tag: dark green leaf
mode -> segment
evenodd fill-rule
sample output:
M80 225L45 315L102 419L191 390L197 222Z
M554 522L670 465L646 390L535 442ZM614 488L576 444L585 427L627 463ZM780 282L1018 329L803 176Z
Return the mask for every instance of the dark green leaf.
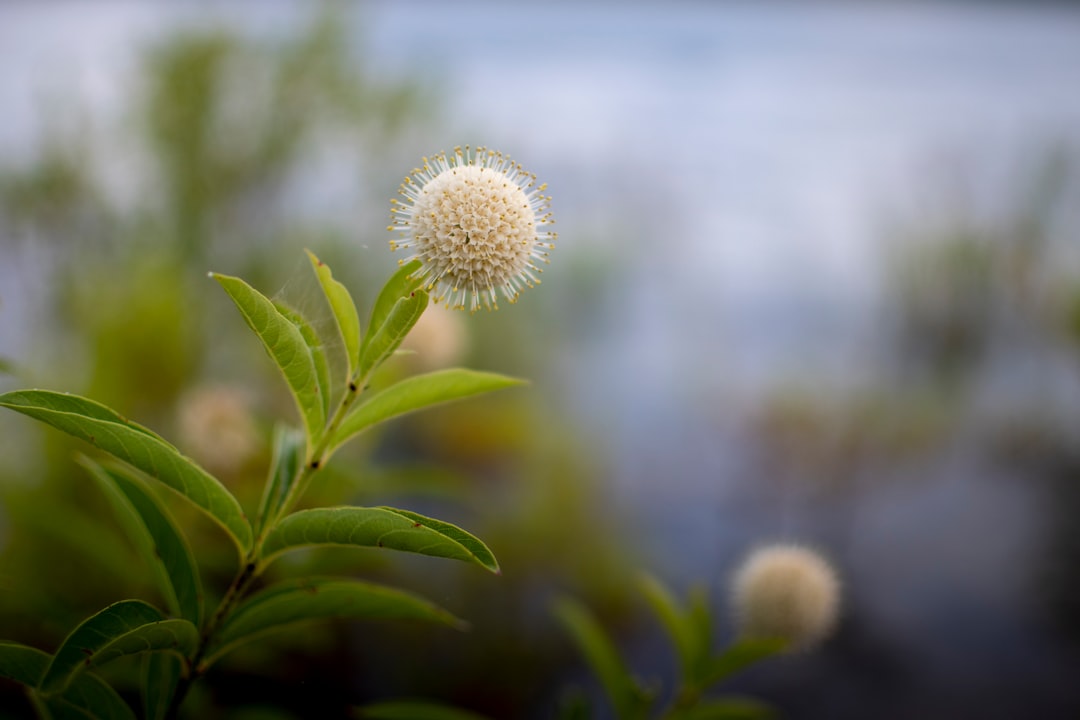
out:
M277 309L272 302L241 279L213 273L212 277L219 282L235 303L247 323L260 339L265 349L282 373L291 391L299 410L309 437L315 443L323 431L326 420L323 390L319 385L318 376L311 350L297 326Z
M49 655L35 648L16 643L0 642L0 677L9 680L31 687L36 687L51 659Z
M0 405L37 419L92 444L139 469L183 495L204 510L226 530L243 553L251 541L251 530L238 502L218 480L177 451L174 447L143 428L127 422L105 407L75 396L47 391L23 391L0 395Z
M328 544L386 548L438 557L455 559L478 564L493 572L499 572L498 563L488 548L478 539L454 525L406 511L385 507L336 507L303 510L283 518L267 537L263 545L263 557L267 559L291 549L307 546Z
M651 700L649 694L637 684L624 664L614 645L587 608L571 598L563 598L556 602L554 610L556 616L568 631L590 666L598 677L615 709L616 717L626 720L645 717Z
M135 716L131 709L113 689L98 677L90 673L84 673L76 677L65 692L46 701L46 705L54 720L72 717L98 718L102 720L135 720ZM50 662L51 656L35 648L12 643L0 643L0 677L17 682L30 688L36 687Z
M330 441L330 448L336 448L357 434L381 422L424 408L521 384L525 381L502 375L459 368L453 368L416 376L403 380L375 394L346 416Z
M428 294L421 290L415 290L407 297L399 299L390 311L384 323L372 335L369 330L368 342L364 345L358 367L357 377L361 379L365 378L388 357L395 351L422 315L428 304Z
M144 712L146 720L164 720L180 677L182 666L182 660L172 653L147 653L143 660L143 694Z
M742 638L709 663L708 671L705 677L704 685L711 685L761 660L782 652L787 648L788 643L781 639L760 639Z
M200 627L203 615L201 583L193 554L181 532L161 501L131 472L120 466L105 467L85 457L79 460L100 483L145 559L154 572L159 587L171 612Z
M215 643L203 664L208 665L238 644L252 640L264 634L299 623L329 618L372 619L401 619L430 621L461 629L464 624L446 611L419 596L392 588L358 581L344 580L310 579L303 581L284 583L261 592L245 601L230 615L218 634Z
M80 624L63 642L41 679L39 688L43 694L55 694L63 691L77 674L90 666L99 665L121 656L155 650L168 650L184 654L192 652L198 641L198 630L187 620L166 620L158 610L139 600L124 600L109 606Z
M392 700L378 703L358 708L355 714L357 718L376 720L488 720L485 716L445 704L419 700Z
M305 458L305 439L302 433L284 425L277 425L274 432L272 465L260 506L257 529L260 534L264 526L276 517L299 474Z
M354 301L344 285L332 277L331 269L308 250L308 255L334 316L345 347L348 359L350 376L359 363L361 339L359 317Z

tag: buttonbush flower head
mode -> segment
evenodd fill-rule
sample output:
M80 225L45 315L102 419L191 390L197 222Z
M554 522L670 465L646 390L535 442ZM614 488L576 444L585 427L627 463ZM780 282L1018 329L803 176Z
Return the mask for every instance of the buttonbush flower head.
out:
M803 649L814 645L826 636L836 623L839 607L839 584L834 570L821 556L810 550L795 546L776 545L758 549L746 559L734 576L733 601L737 624L744 636L758 638L779 638L788 641L792 649Z
M402 183L399 193L402 199L392 199L393 224L387 229L400 235L390 243L392 250L400 248L412 253L400 263L418 260L422 263L419 271L435 301L454 309L497 309L498 294L515 303L522 289L539 284L540 264L546 263L557 234L548 228L554 224L545 185L536 186L536 178L507 156L486 148L465 146L424 160Z

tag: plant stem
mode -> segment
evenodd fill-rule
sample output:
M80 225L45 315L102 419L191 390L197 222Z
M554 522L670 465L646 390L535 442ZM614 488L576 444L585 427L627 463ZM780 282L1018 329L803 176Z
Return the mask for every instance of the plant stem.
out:
M310 452L298 476L280 506L272 517L272 521L264 524L264 533L270 529L280 518L287 514L302 495L313 475L325 462L331 439L355 402L365 388L366 378L352 377L348 383L342 400L334 414L328 422L318 441ZM256 540L256 546L261 545L261 537Z
M205 670L200 664L218 627L257 576L259 569L255 560L256 554L253 549L239 572L230 585L215 612L201 634L199 643L195 652L188 662L187 671L180 679L175 690L166 715L166 720L176 720L179 708L193 683Z
M262 570L258 560L266 534L291 508L300 498L314 473L320 469L325 460L324 456L329 448L331 438L365 387L358 378L351 378L342 401L300 469L285 498L277 509L271 513L270 521L264 523L243 564L202 633L198 647L188 663L187 673L183 675L178 683L166 715L166 720L176 720L179 708L195 680L205 671L200 665L216 631Z

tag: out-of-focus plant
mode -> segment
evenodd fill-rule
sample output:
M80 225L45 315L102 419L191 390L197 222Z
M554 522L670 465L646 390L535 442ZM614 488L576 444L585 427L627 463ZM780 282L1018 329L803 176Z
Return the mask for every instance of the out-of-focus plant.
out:
M120 514L152 569L163 608L132 598L113 603L79 624L52 655L20 643L0 643L0 677L26 685L31 702L43 716L135 717L123 698L93 670L119 658L143 654L142 692L145 718L174 718L192 686L220 658L253 639L300 622L324 618L413 619L460 627L462 623L447 611L412 593L352 578L303 577L261 587L264 571L283 553L310 546L329 545L384 548L464 561L497 573L500 568L486 544L457 526L404 509L348 506L298 508L309 486L338 449L360 434L388 420L428 407L517 385L521 381L502 375L455 368L412 375L373 392L366 392L429 305L429 290L452 306L493 307L497 291L513 303L522 285L532 285L554 237L548 203L533 177L499 153L458 149L418 168L402 187L403 201L395 203L395 227L415 251L379 292L364 332L351 294L322 261L308 253L332 323L320 331L296 309L269 299L240 278L212 273L282 374L300 416L300 427L278 425L258 512L249 513L223 483L153 431L86 397L41 390L22 390L0 394L0 405L38 420L90 444L110 457L80 460ZM179 494L215 522L237 551L239 564L212 611L196 558L169 506L153 489L160 484ZM340 362L334 362L328 348L341 348Z
M618 719L633 720L658 717L670 720L729 720L773 717L773 710L765 703L745 697L706 695L713 687L752 664L785 651L806 650L818 644L835 627L839 608L839 586L834 570L818 553L795 546L771 546L758 549L745 560L733 579L732 603L739 635L729 646L717 653L712 648L714 620L706 591L695 587L685 607L661 581L649 575L641 576L640 588L671 641L679 661L678 681L666 704L658 708L661 689L644 685L632 675L596 617L581 602L563 597L554 610L601 682ZM582 698L570 698L561 711L564 718L589 718L589 704Z

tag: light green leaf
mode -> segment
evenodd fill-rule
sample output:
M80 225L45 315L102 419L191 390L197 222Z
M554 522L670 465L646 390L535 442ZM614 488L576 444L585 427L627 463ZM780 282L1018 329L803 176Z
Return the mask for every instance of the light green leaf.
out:
M780 639L741 638L721 654L710 661L706 675L704 685L711 685L763 659L783 652L788 646L787 641Z
M137 468L183 495L206 512L222 526L243 553L251 541L251 529L238 502L219 481L180 453L174 447L144 428L127 422L105 407L76 396L46 391L21 391L0 395L0 405L32 417L88 442Z
M323 389L319 387L318 375L312 353L299 328L276 308L272 302L241 279L211 272L212 277L219 282L235 303L249 326L261 340L265 349L281 371L293 395L309 437L314 445L324 429L326 418L324 409Z
M696 636L695 628L669 589L653 576L643 573L639 580L639 584L648 602L661 621L674 644L684 675L692 677L694 670L701 661L702 639Z
M109 685L92 673L83 673L75 678L64 693L47 701L47 706L53 713L53 718L72 717L87 717L105 720L135 720L135 716L131 709ZM30 688L35 689L53 657L35 648L13 643L0 643L0 677L17 682Z
M147 720L164 720L167 716L170 704L181 674L182 660L172 653L147 653L143 660L143 693L144 715Z
M441 703L419 700L405 700L388 701L372 704L356 709L355 717L373 720L487 720L486 716Z
M752 698L730 697L725 697L712 700L704 700L695 707L677 716L682 720L766 720L776 717L776 712L771 706Z
M100 483L145 559L154 572L159 587L171 612L200 627L203 615L201 584L193 553L180 530L158 497L128 470L119 466L104 467L84 456L79 460Z
M428 294L421 290L415 290L407 297L397 300L384 322L374 334L369 333L369 341L364 345L358 367L357 376L360 380L365 378L388 357L395 351L419 319L428 305Z
M262 498L257 523L257 530L260 534L265 525L276 517L293 484L298 477L305 458L305 439L302 433L285 425L277 425L274 432L272 464Z
M562 598L555 603L554 613L568 631L592 669L597 674L606 693L614 706L616 716L623 720L645 718L652 698L633 678L618 653L617 649L589 610L580 603L570 598Z
M166 440L149 429L129 420L105 405L89 399L71 394L45 390L22 390L10 392L0 396L0 404L20 412L24 412L21 408L38 408L44 411L50 411L84 416L89 419L113 423L144 434L172 447Z
M310 323L297 311L279 302L275 302L274 306L279 312L296 326L309 350L311 355L322 402L324 418L328 416L333 389L330 374L330 367L325 348L321 339Z
M308 579L281 584L263 591L245 601L229 617L217 635L216 642L204 662L206 666L239 644L255 639L264 634L307 621L332 618L367 619L401 619L430 621L461 629L465 625L451 614L419 596L389 587L352 580Z
M399 299L408 297L422 286L423 281L416 275L422 264L418 259L409 263L401 265L382 287L373 306L367 329L361 343L361 356L373 336L385 323L395 305Z
M342 422L330 441L330 448L336 448L357 434L381 422L424 408L526 383L526 381L498 374L458 368L453 368L410 377L374 394L349 414Z
M385 548L475 563L495 573L499 572L498 564L491 552L480 540L454 525L406 511L385 507L337 507L303 510L283 518L267 537L263 545L263 558L268 559L288 550L305 546L327 544Z
M347 353L350 378L353 370L359 365L361 339L359 316L354 302L346 287L332 277L331 269L308 250L307 253L333 313Z
M158 650L166 650L184 654L192 652L198 642L198 631L189 621L177 619L168 620L155 608L139 600L125 600L110 605L76 627L59 648L41 679L39 689L43 694L50 695L64 691L75 676L83 670L125 655Z

